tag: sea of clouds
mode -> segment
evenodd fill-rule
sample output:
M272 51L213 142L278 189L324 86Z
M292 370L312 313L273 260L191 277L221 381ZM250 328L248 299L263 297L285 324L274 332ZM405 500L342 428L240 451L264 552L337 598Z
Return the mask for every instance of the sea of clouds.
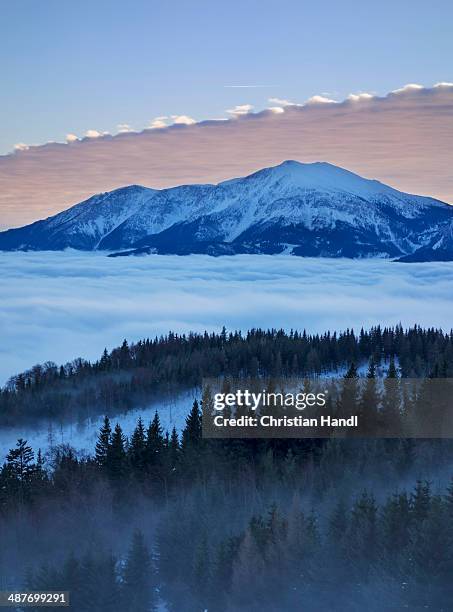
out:
M63 363L76 357L96 359L104 349L119 345L124 338L132 341L173 331L177 332L219 330L225 325L230 330L263 327L305 328L310 332L317 332L393 324L432 326L450 330L453 325L451 304L453 299L453 263L398 264L390 261L313 259L284 256L241 256L214 258L207 256L154 256L111 259L100 253L60 252L0 253L0 384L4 384L11 375L47 360Z

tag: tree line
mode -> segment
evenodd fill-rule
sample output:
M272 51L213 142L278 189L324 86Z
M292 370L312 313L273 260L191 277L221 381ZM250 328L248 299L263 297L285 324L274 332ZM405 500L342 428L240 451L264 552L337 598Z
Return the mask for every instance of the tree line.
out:
M220 376L306 376L319 375L346 367L352 362L359 364L372 359L377 366L392 357L398 362L402 376L412 378L424 376L453 377L453 332L447 333L433 328L423 329L418 326L405 330L400 325L389 328L375 327L355 333L352 329L339 333L310 334L294 331L253 329L244 334L237 332L210 333L181 335L170 333L166 336L130 344L125 340L121 346L109 351L105 349L101 357L93 363L80 358L61 366L51 362L40 364L11 378L0 391L0 424L12 425L22 421L45 417L82 419L97 414L110 414L140 406L166 392L199 387L203 378L212 378Z

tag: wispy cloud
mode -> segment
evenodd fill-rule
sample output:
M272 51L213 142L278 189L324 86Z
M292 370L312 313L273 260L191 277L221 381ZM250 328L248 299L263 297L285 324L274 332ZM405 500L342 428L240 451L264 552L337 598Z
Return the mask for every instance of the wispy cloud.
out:
M258 88L273 88L278 86L272 85L224 85L225 88L243 88L247 89L247 88L251 89Z
M233 108L226 111L229 114L236 117L246 115L252 112L254 108L254 106L250 104L243 104L241 105L237 105Z
M149 128L154 129L164 128L168 126L167 120L170 119L166 116L159 116L150 121Z
M347 100L353 101L354 102L358 102L371 100L376 96L372 94L366 92L362 92L356 94L352 93L348 95Z
M191 117L187 115L172 115L171 118L176 125L192 125L196 123L196 120Z
M98 138L104 135L108 134L108 132L101 132L97 130L93 129L90 129L85 132L85 137L88 138Z
M134 131L130 125L126 123L121 123L117 125L118 133L127 133L132 132Z
M392 91L392 93L396 93L396 94L400 93L404 93L422 90L424 88L422 85L418 84L410 83L412 84L406 84L406 85L402 87Z
M329 104L336 103L336 101L327 97L320 95L316 95L314 96L313 96L307 100L306 104Z
M29 149L30 147L31 146L24 143L18 143L14 145L14 150L17 151L25 151Z

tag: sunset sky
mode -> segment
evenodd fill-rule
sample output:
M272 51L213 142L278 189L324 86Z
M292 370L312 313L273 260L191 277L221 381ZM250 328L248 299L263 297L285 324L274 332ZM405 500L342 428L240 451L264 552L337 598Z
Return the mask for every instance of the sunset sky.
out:
M453 4L447 0L430 3L418 1L347 2L253 1L207 2L134 1L130 3L80 0L76 3L46 0L41 3L19 0L3 2L0 26L0 63L2 76L0 150L0 228L24 224L56 212L94 193L134 182L160 188L186 182L216 182L291 158L303 161L328 161L407 191L430 195L453 203L453 38L451 34Z

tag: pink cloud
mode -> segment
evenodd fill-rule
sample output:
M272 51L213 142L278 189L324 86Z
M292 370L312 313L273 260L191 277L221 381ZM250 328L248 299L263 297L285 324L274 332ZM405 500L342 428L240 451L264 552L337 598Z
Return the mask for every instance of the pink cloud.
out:
M134 133L125 132L114 136L108 135L72 141L70 145L54 143L31 147L0 158L0 222L4 227L24 224L52 214L95 193L134 183L160 188L185 183L214 182L246 174L289 158L306 162L325 161L340 165L369 178L376 178L404 191L434 196L453 203L452 143L453 139L453 84L443 83L431 88L406 86L383 97L356 95L342 102L284 106L284 112L266 111L241 115L229 120L176 125Z

